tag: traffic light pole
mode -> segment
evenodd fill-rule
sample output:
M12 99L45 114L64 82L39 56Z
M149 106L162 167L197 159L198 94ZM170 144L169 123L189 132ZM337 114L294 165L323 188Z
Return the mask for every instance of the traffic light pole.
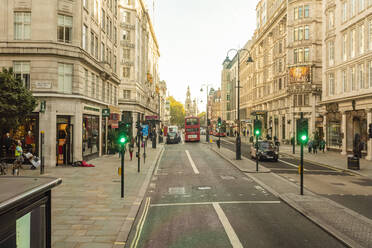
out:
M121 147L121 198L124 198L124 156L125 155L124 146L126 145L122 144Z
M303 149L304 143L301 139L301 147L300 160L300 164L301 168L300 169L300 194L303 195L303 174L304 170L303 165ZM303 116L303 112L301 112L301 122L302 124Z
M258 172L258 134L256 134L256 172ZM256 120L258 120L258 115L256 115Z

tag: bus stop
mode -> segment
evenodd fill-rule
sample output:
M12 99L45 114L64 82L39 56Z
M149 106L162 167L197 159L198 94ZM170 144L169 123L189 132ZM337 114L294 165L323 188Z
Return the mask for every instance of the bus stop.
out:
M51 189L62 183L61 179L45 177L0 177L0 188L2 189L0 193L0 247L5 248L23 247L32 248L51 248Z

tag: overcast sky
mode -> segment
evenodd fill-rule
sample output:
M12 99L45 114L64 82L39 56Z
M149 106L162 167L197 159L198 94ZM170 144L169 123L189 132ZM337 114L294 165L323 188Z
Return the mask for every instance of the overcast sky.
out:
M256 24L256 15L255 10L258 0L190 0L186 1L180 0L155 0L154 6L155 11L154 20L153 20L161 54L159 65L160 75L160 79L166 81L169 94L173 96L184 104L186 94L187 86L190 85L191 93L192 98L197 97L204 102L199 104L199 111L205 111L205 104L206 94L204 89L203 95L200 91L201 85L206 83L211 84L216 88L220 87L222 63L225 58L229 49L243 47L248 40L252 37ZM232 52L229 54L231 59L235 54ZM151 2L148 7L152 11Z

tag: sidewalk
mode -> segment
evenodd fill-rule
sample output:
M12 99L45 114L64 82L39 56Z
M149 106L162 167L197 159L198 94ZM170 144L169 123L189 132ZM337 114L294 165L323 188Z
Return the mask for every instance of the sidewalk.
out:
M350 247L372 247L372 220L365 217L343 206L324 197L315 194L305 188L304 195L300 195L300 188L298 184L289 181L273 173L244 173L250 178L283 201L344 243ZM235 167L238 162L240 164L248 161L243 159L239 161L231 159L231 151L225 148L218 149L215 144L209 144L209 148L216 152L222 157L231 162ZM265 167L260 165L260 170Z
M134 152L132 162L129 158L129 152L125 154L124 185L124 198L121 198L120 177L118 174L118 167L120 167L120 160L118 155L108 155L88 161L96 167L58 167L46 168L46 172L43 176L57 177L62 178L62 184L52 190L52 248L101 248L124 247L124 245L144 195L154 168L158 160L163 149L163 144L157 144L157 149L146 148L146 164L143 163L143 156L141 156L141 172L137 174L137 159ZM21 170L22 176L39 176L39 170ZM143 155L143 150L141 147L141 155Z
M363 159L360 159L360 170L351 170L347 169L347 155L342 155L338 152L331 151L321 152L316 153L318 154L308 153L307 147L304 147L304 160L307 161L319 164L330 166L338 169L345 170L367 177L372 178L372 161L367 160ZM300 157L300 146L295 146L295 154L291 153L293 149L291 145L280 145L280 153L290 156L298 158Z

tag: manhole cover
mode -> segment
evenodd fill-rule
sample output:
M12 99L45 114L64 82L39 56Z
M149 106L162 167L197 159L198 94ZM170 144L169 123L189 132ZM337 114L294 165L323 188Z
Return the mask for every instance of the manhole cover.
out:
M183 187L171 187L168 192L172 195L185 194L185 188Z
M200 186L199 185L198 190L209 190L212 188L209 186Z
M230 176L226 175L227 176L221 176L220 175L221 179L226 180L233 180L236 178L234 176Z

